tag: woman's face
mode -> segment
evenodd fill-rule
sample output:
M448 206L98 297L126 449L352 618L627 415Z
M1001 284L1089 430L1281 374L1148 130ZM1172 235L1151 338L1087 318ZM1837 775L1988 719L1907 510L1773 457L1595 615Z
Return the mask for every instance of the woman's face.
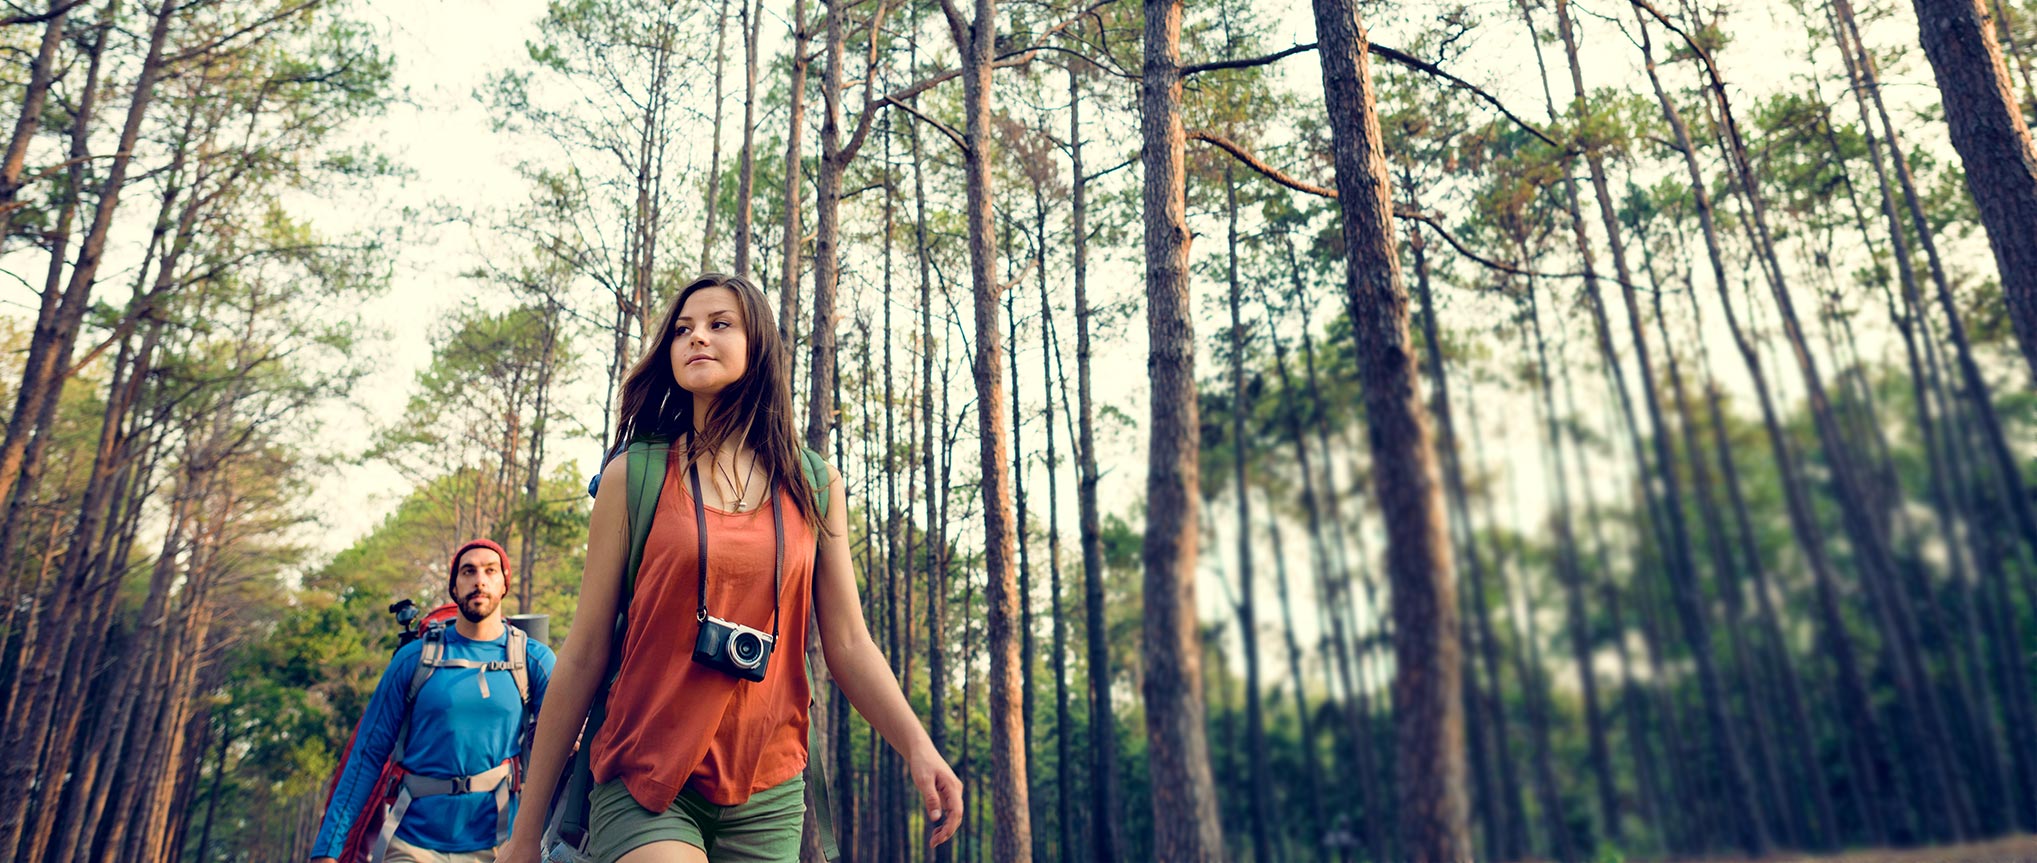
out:
M747 369L748 357L747 329L739 299L734 290L723 286L697 290L687 298L675 321L670 360L676 382L687 392L700 395L714 395L739 380Z

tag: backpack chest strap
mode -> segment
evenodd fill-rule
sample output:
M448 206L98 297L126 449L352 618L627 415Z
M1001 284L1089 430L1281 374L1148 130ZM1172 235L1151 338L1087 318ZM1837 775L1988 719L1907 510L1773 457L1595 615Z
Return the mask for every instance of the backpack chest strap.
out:
M499 671L514 670L520 664L508 661L490 661L459 659L441 659L433 663L434 667L471 668L482 669L488 671Z
M414 797L420 797L467 793L492 790L509 782L514 777L514 763L512 759L481 773L447 778L429 777L414 773L405 774L403 781L404 788Z
M385 818L382 829L370 851L369 863L381 863L392 838L414 800L423 797L492 790L497 812L495 846L507 843L511 829L510 799L515 790L513 786L519 784L515 759L511 759L479 774L448 778L428 777L406 772L400 783L398 795Z

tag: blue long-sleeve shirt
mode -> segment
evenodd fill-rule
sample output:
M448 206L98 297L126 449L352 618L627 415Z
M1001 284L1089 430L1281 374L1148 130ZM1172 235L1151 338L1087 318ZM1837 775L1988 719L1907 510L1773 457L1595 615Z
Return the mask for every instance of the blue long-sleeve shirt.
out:
M512 672L440 667L433 670L410 709L410 732L401 766L418 775L445 778L483 773L518 753L523 709ZM394 746L405 711L405 697L424 645L421 639L398 650L373 693L311 852L312 858L336 856L366 799L377 791L374 783ZM453 854L495 847L497 815L492 788L465 793L415 798L395 836L417 847ZM470 641L449 624L444 631L444 658L506 662L508 632L491 641ZM532 713L542 704L556 656L549 647L533 639L528 642L526 663ZM479 676L487 673L485 699Z

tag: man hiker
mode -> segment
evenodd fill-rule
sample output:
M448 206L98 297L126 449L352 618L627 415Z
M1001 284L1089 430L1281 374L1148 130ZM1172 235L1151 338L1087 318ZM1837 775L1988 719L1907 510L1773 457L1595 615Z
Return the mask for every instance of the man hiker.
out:
M398 650L374 691L312 847L312 863L371 861L378 863L489 863L508 834L522 778L525 732L543 700L554 662L553 650L505 623L500 608L509 580L507 555L497 543L481 538L462 545L451 558L447 590L460 611L450 627L434 624L422 637ZM379 835L354 829L356 818L383 812ZM386 761L393 761L401 782L385 788L379 780Z

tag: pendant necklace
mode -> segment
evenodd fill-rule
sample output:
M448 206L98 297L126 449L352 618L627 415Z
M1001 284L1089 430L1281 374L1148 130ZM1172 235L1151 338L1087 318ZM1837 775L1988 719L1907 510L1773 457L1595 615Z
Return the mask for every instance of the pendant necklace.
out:
M743 482L738 486L730 472L717 459L716 468L722 476L729 490L734 493L735 500L730 508L733 512L742 513L747 507L746 500L748 488L754 476L756 463L754 456L748 469L745 474Z

